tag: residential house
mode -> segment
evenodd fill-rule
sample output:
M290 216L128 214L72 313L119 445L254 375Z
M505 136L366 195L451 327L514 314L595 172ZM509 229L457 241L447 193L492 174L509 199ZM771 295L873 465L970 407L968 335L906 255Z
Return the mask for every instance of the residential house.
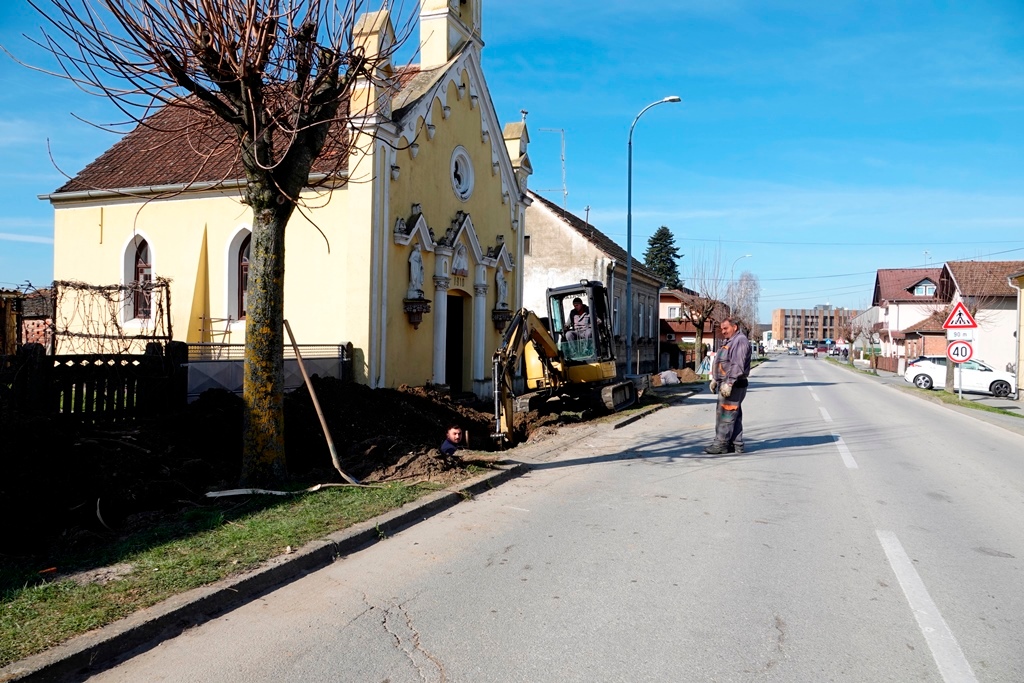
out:
M1024 344L1020 343L1024 335L1024 297L1021 296L1024 289L1024 267L1008 275L1007 282L1016 291L1016 326L1015 330L1016 348L1014 370L1016 377L1017 392L1015 398L1020 399L1020 387L1022 376L1022 367L1024 367Z
M420 64L404 67L384 63L373 80L359 82L351 110L364 113L352 121L355 140L346 171L331 192L305 192L308 207L294 214L287 229L284 313L299 343L354 344L355 380L378 388L433 383L486 396L490 391L490 359L500 340L500 321L523 302L523 242L527 179L531 172L525 120L501 127L482 69L482 0L424 0L420 5ZM106 285L167 280L173 309L165 312L167 336L190 343L243 342L246 334L245 305L252 215L239 194L245 180L241 168L199 156L190 137L166 133L185 127L187 112L167 106L134 130L58 190L46 197L55 209L54 279ZM365 13L355 24L353 40L372 53L396 40L388 11ZM145 334L156 322L152 302L142 297L124 303L117 322L125 333ZM73 324L62 298L57 326Z
M662 320L660 336L662 364L663 369L689 367L698 368L701 360L699 350L692 347L696 341L697 326L690 321L688 311L692 310L703 297L697 292L687 288L662 290L660 294L659 309ZM711 315L702 326L702 344L706 345L708 350L717 351L724 338L721 333L720 324L729 314L728 305L717 301Z
M0 355L14 355L21 344L19 325L22 314L23 300L23 293L17 290L0 289Z
M1017 338L1017 293L1009 283L1010 275L1024 269L1024 261L951 261L944 264L940 280L940 296L953 305L963 302L975 319L978 325L972 344L974 349L973 358L984 361L1001 370L1014 366L1018 359Z
M634 258L632 265L633 320L632 325L632 357L627 370L626 359L626 293L627 255L624 249L588 221L565 210L560 206L531 191L527 195L531 202L526 210L527 233L523 271L523 301L526 308L537 311L546 311L546 292L547 288L594 280L604 283L609 293L612 316L611 322L615 354L620 374L647 373L658 371L658 293L663 283L659 277Z
M877 271L872 301L872 306L877 308L877 322L872 326L880 341L881 355L888 360L889 370L900 373L904 371L906 355L904 330L926 319L938 311L946 310L949 300L948 295L939 289L943 268L913 268L909 269L881 269Z
M22 340L24 344L34 343L43 345L52 354L52 335L53 309L52 290L48 288L31 292L26 295L23 303L22 326Z
M924 355L945 355L947 344L946 331L943 327L947 314L945 310L937 310L927 318L903 329L906 358L912 359Z

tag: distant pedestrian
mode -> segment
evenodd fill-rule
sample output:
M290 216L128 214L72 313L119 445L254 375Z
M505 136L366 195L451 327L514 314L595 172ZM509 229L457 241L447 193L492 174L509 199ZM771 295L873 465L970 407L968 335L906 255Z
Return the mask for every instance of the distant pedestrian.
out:
M454 455L459 447L461 446L463 434L462 428L456 424L451 424L446 433L446 437L439 448L442 455L449 456Z
M726 341L720 348L712 365L711 391L718 394L716 414L716 429L714 442L704 449L705 453L716 455L732 452L741 453L745 452L741 405L747 390L752 350L749 340L739 329L736 320L728 318L719 325Z

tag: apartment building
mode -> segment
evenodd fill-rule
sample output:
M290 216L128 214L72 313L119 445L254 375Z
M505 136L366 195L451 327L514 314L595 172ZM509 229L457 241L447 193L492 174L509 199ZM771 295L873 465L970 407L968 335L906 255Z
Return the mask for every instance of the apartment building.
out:
M843 308L837 308L824 303L811 309L774 309L772 316L772 338L778 344L799 344L805 340L836 340L842 333L843 328L848 326L850 319L858 315L860 311Z

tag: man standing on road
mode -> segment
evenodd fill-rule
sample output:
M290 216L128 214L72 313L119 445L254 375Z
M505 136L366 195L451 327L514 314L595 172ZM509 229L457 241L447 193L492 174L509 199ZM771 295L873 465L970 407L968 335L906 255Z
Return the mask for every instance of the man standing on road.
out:
M726 341L718 351L712 365L710 391L719 393L716 412L716 434L714 443L704 449L705 453L716 455L732 452L741 453L745 451L743 439L742 411L741 404L746 394L751 357L751 346L746 336L739 329L735 319L728 318L719 325Z

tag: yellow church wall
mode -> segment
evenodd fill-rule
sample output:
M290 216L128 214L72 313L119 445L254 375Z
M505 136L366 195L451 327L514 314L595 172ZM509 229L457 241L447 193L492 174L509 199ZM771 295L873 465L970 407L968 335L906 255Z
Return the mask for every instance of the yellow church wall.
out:
M228 322L238 314L233 311L236 294L228 285L237 266L237 251L230 246L240 230L251 230L251 211L234 195L193 196L147 202L123 200L101 206L94 204L56 205L55 215L54 279L73 280L99 285L118 284L125 280L124 254L137 234L150 244L153 276L171 279L171 321L173 338L178 341L244 343L245 322ZM346 324L340 287L332 285L324 273L342 273L352 259L346 246L347 198L345 190L334 191L330 197L306 195L314 225L298 211L293 216L286 233L285 313L300 343L325 343L356 342L360 326ZM122 324L129 335L142 324L128 320Z
M419 385L431 379L430 354L412 353L411 349L431 350L433 342L436 302L416 330L403 312L402 303L409 285L409 253L418 236L408 246L396 244L391 236L396 218L409 218L413 204L418 204L436 239L441 239L460 210L469 214L484 253L497 244L497 235L504 235L509 250L516 244L510 204L502 202L502 175L492 170L492 144L498 145L499 152L505 154L500 131L489 131L490 140L482 141L481 105L472 106L469 94L469 78L464 70L459 76L466 92L460 100L455 83L450 83L444 98L450 109L448 119L444 118L440 96L433 100L430 119L435 126L433 139L429 138L421 120L417 124L418 135L415 140L419 147L415 158L407 147L411 140L400 140L397 162L400 168L399 180L390 181L390 225L386 226L390 265L388 272L387 368L388 384L394 386L404 383ZM452 277L449 292L466 294L463 378L467 389L473 379L484 379L490 376L490 356L501 339L489 319L497 300L493 266L487 269L487 296L484 347L486 351L485 378L472 378L471 364L473 305L476 260L470 247L470 273L463 278ZM468 200L461 202L452 188L450 170L452 153L459 144L466 150L474 167L474 190ZM424 297L433 300L436 294L432 278L435 271L435 253L423 250ZM516 278L509 273L509 303L515 301Z

